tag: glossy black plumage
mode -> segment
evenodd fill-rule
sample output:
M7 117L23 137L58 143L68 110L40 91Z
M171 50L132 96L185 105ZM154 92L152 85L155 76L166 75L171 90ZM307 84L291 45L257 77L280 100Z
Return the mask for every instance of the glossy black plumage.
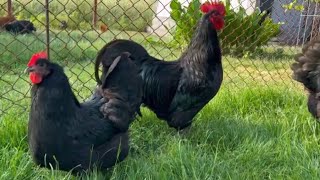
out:
M89 169L95 165L102 169L108 168L112 166L118 161L123 161L128 154L129 145L128 142L128 131L129 123L133 120L135 112L130 109L130 104L139 104L141 101L141 81L132 86L135 80L140 78L137 72L137 68L130 63L126 56L122 56L116 67L104 81L104 87L102 89L98 87L92 97L84 103L79 103L73 93L67 78L60 66L45 60L39 60L39 63L45 63L50 72L41 83L32 87L32 101L28 131L28 136L30 151L35 162L41 166L50 168L49 163L55 168L57 159L60 170L77 172ZM131 88L135 94L137 102L129 101L126 90ZM131 78L131 84L118 82L119 77L127 79Z
M158 117L167 121L168 125L177 129L182 129L191 125L193 117L217 94L223 79L223 73L221 61L221 51L218 36L209 19L210 15L217 12L212 11L202 17L199 23L191 41L187 49L177 61L163 61L150 56L144 48L136 42L128 40L115 40L105 45L100 51L97 58L95 71L97 81L99 82L98 68L101 63L106 70L110 66L110 62L122 52L126 51L130 53L134 62L140 69L140 75L143 80L143 103L158 115Z
M302 52L296 56L295 61L290 68L293 70L293 79L303 84L306 89L307 89L309 93L308 102L308 110L314 117L319 118L320 116L320 37L310 42L303 47Z

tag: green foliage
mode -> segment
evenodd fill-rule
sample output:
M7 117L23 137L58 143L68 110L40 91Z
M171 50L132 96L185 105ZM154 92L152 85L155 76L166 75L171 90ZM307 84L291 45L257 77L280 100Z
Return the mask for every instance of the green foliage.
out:
M283 8L285 8L285 11L290 10L292 10L303 11L304 9L303 5L298 3L297 0L294 0L294 1L288 4L283 5Z
M104 23L111 29L138 31L145 31L146 27L151 23L154 13L152 9L154 4L155 0L126 0L122 1L112 0L102 0L98 2L97 10L99 19L99 23ZM83 30L92 29L93 1L89 0L72 1L66 0L58 0L56 1L50 1L50 24L53 29L58 29L62 20L66 21L68 25L68 29L73 30L79 29ZM44 28L45 18L43 1L21 0L19 1L13 1L14 14L20 19L30 19L35 24L37 28L42 29ZM0 0L0 4L2 7L6 7L6 0ZM0 8L0 15L6 15L5 8Z
M198 0L192 0L189 5L188 7L182 7L182 4L177 0L172 0L170 4L170 6L172 10L170 14L172 19L176 22L176 29L174 33L175 40L176 40L180 43L178 44L187 45L190 40L192 36L196 26L197 22L201 17L201 13L199 10L199 8L201 4Z
M227 0L225 4L227 14L225 18L225 27L220 33L219 31L219 36L222 41L222 49L225 54L232 54L237 56L241 56L252 53L258 48L262 46L267 44L270 39L278 35L280 31L279 30L281 24L274 24L268 16L261 24L259 23L265 13L261 13L257 10L248 16L244 8L240 7L238 12L233 10L230 4L230 0ZM201 18L200 5L199 0L192 0L188 7L182 7L181 3L177 0L173 0L171 3L172 10L171 15L172 19L176 22L177 26L174 35L175 43L180 46L184 46L190 42L191 37L194 32L197 21Z
M248 16L245 9L240 7L237 13L231 8L230 1L226 1L226 10L227 14L225 18L225 27L219 35L222 41L223 52L228 54L230 53L237 56L241 56L252 53L257 49L267 44L270 39L277 36L279 33L281 24L277 24L273 23L272 19L268 17L260 24L261 20L265 14L265 12L261 13L258 9Z
M297 0L293 0L291 3L282 5L282 7L286 10L284 11L292 10L301 11L299 12L304 11L304 6L302 4L298 3L298 1ZM309 0L308 3L319 3L320 1L320 0Z

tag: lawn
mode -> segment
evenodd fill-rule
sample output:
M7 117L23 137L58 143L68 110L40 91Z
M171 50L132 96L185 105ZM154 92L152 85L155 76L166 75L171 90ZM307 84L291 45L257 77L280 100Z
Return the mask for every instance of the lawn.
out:
M223 62L224 68L224 82L217 96L196 116L194 124L188 133L181 135L156 118L154 114L144 107L142 111L143 117L136 120L130 128L131 140L131 149L128 158L123 162L106 172L95 171L82 176L86 179L218 179L320 179L319 164L320 160L319 131L319 125L309 114L306 107L306 97L302 87L291 80L291 72L289 66L293 60L293 56L299 49L283 47L269 46L261 54L251 58L244 58L240 59L224 56ZM43 34L16 37L5 33L0 33L0 96L1 100L0 109L0 179L77 179L68 173L43 169L36 166L29 155L26 136L30 102L29 93L30 85L27 75L22 73L31 54L44 48L43 39ZM179 50L169 49L160 45L150 44L144 39L150 36L133 32L121 33L114 30L99 36L95 31L84 34L73 32L68 37L66 32L51 36L52 60L58 62L65 67L66 72L77 95L82 100L89 96L95 85L93 78L93 61L98 49L113 38L127 38L131 36L146 47L150 53L158 57L165 56L170 61L181 54ZM112 32L119 35L114 36Z

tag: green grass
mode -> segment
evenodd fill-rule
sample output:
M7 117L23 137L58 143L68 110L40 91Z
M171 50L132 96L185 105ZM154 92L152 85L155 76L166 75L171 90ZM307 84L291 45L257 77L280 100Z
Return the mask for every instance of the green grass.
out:
M158 120L152 112L145 108L142 110L143 118L137 119L130 128L131 140L131 148L130 153L126 160L105 173L97 171L82 176L85 179L204 179L320 179L320 149L319 142L320 138L319 125L309 114L306 107L306 97L302 87L291 80L289 66L292 62L292 55L298 51L294 48L280 47L265 47L265 52L253 58L236 59L228 56L223 58L224 72L224 82L217 96L196 116L194 124L188 133L180 135L174 130L168 127L165 122ZM43 169L36 166L29 155L26 137L29 107L30 103L29 92L30 86L27 75L22 72L31 54L44 48L43 42L44 37L41 33L38 40L35 36L21 36L15 37L1 32L0 37L0 95L1 99L0 108L0 179L77 179L68 173ZM96 33L92 32L83 35L78 32L72 32L71 37L61 34L56 36L52 35L52 60L64 65L67 74L78 97L82 100L89 96L95 84L93 77L93 63L97 50L114 37L112 32L104 34L100 39ZM132 35L134 40L141 42L152 54L159 57L164 56L171 61L181 52L158 45L150 44L142 40L149 35L128 32L128 34L120 33L117 37L127 38ZM25 46L27 42L38 42ZM278 49L285 49L281 53Z

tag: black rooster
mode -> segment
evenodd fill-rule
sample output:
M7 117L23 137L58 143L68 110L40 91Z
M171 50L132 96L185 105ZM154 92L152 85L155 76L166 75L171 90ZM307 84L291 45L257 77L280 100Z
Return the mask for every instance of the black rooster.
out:
M293 71L293 79L303 84L306 89L307 89L309 93L308 102L308 109L311 114L316 118L320 118L320 38L319 38L312 41L305 45L302 49L302 53L298 54L295 59L296 62L292 64L291 68Z
M187 49L177 61L170 62L157 59L149 55L147 51L142 46L135 42L128 40L115 40L105 45L100 51L97 57L95 67L95 75L97 82L101 82L99 79L99 65L103 64L103 75L108 69L113 59L122 52L126 51L131 53L133 60L140 68L140 74L143 80L143 103L153 111L155 112L158 118L166 120L169 126L178 129L182 129L190 126L194 117L217 93L221 85L223 78L223 72L221 60L221 51L217 31L223 27L224 23L223 18L225 15L225 10L224 6L221 2L217 3L206 3L202 5L201 10L206 13L199 22L192 39Z
M141 88L142 90L141 80L138 74L138 69L130 61L127 54L123 54L115 60L117 65L109 75L104 78L104 89L98 88L93 96L90 100L83 103L79 103L71 89L68 79L63 70L60 66L47 60L46 54L43 52L34 55L29 62L27 71L30 73L30 79L33 84L31 92L32 100L28 132L29 147L34 160L39 165L43 167L50 167L49 164L54 168L58 167L61 170L77 172L90 169L94 165L103 169L111 167L117 162L124 160L128 153L128 131L129 124L132 120L135 113L129 108L133 104L140 104L142 96ZM136 102L128 102L128 98L126 90L128 86L132 87ZM123 78L130 79L131 83L116 81L118 76Z

